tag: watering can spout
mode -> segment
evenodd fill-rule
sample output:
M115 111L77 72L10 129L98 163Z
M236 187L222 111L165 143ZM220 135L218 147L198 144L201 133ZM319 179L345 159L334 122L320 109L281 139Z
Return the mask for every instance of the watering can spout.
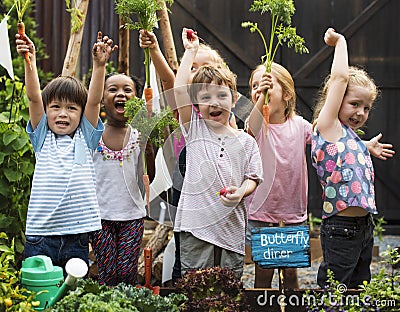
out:
M83 277L87 274L88 268L86 262L79 258L71 258L66 264L65 270L68 274L64 282L59 289L55 295L50 301L47 307L51 307L52 306L66 295L67 291L73 288L76 284L77 280Z

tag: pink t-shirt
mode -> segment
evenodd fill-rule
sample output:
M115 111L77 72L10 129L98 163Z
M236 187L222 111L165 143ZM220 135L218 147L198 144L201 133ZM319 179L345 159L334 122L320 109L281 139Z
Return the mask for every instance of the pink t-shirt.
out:
M307 219L307 204L308 178L305 149L307 144L311 144L311 139L312 129L311 124L300 116L288 119L284 124L270 124L268 127L268 135L265 135L264 126L256 138L260 150L262 161L264 181L259 185L253 194L246 198L246 204L249 210L249 220L255 220L272 223L277 223L281 220L288 224L303 222Z

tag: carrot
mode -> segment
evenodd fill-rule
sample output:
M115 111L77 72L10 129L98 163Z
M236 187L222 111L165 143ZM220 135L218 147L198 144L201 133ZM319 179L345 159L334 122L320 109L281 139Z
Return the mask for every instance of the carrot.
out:
M147 111L148 113L148 117L151 117L152 115L152 107L153 91L151 87L146 87L144 90L144 94L145 98Z
M150 215L150 179L148 174L143 174L142 179L145 190L146 202L148 210L148 215Z
M265 133L267 134L268 131L269 117L270 114L269 105L263 105L263 115L264 119Z
M25 26L23 22L21 21L20 20L17 24L18 33L20 37L20 39L26 41L25 32ZM29 57L29 53L27 52L25 52L24 55L25 60L29 66L32 71L31 61Z

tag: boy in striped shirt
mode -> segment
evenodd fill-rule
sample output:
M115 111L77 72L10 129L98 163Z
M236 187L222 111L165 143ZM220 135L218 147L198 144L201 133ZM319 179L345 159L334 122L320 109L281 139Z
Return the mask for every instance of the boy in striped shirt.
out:
M90 232L101 228L98 202L96 197L95 178L92 155L97 146L104 127L99 117L100 105L104 87L105 65L111 54L118 47L113 45L113 41L99 31L97 41L92 48L93 66L93 73L88 91L81 81L69 76L55 78L41 91L37 72L34 43L26 36L22 38L16 34L17 52L21 55L28 53L31 60L31 67L25 59L25 74L26 92L29 102L29 112L30 118L27 129L35 154L36 161L27 216L24 258L39 255L45 255L51 258L53 264L64 268L69 258L78 257L88 262L88 236Z

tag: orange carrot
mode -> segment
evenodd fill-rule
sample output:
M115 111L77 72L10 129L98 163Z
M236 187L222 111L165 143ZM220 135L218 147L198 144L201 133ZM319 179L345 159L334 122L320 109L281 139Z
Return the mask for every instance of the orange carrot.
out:
M152 115L152 107L153 91L151 87L147 87L144 89L144 93L148 115L150 118Z
M23 22L21 21L20 20L17 24L18 34L20 35L20 39L26 41L25 32L25 26ZM24 57L31 70L32 70L31 62L29 57L29 53L27 52L25 52L24 55Z
M145 190L146 202L148 210L148 215L150 215L150 182L149 175L147 174L143 174L142 179Z
M268 131L269 117L270 114L269 105L263 105L263 115L264 119L265 133L267 134Z

